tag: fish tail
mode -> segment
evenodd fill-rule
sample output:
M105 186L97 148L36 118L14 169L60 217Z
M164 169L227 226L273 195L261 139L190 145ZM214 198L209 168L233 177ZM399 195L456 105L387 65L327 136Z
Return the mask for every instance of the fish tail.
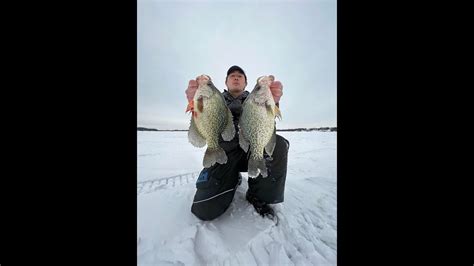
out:
M261 173L264 178L268 176L267 171L266 164L265 166L265 161L262 157L262 159L255 159L250 156L248 163L248 176L254 178L258 176L259 172Z
M224 150L220 147L214 148L210 148L208 147L205 152L203 160L203 165L206 169L210 167L216 163L223 164L227 163L227 156Z

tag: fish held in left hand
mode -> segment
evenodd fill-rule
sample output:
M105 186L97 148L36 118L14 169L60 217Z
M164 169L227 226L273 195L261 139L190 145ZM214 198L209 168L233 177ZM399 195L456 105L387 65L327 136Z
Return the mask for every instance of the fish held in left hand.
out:
M203 167L208 168L216 163L223 164L227 163L227 156L224 150L218 144L219 134L226 141L232 140L235 135L235 130L233 122L233 117L231 112L226 105L223 97L219 90L213 84L210 77L206 75L202 75L197 78L198 87L192 100L188 104L187 111L191 111L192 113L188 135L188 139L191 144L196 147L204 147L207 143L207 148L204 155L203 162Z

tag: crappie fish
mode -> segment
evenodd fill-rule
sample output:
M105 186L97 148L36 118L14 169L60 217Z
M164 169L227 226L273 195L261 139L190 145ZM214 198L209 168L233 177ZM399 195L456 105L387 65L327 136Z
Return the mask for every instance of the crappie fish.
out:
M213 84L209 76L202 75L197 78L198 84L198 88L195 93L194 97L187 110L192 110L192 115L188 135L188 139L191 144L196 147L204 147L207 143L207 148L204 155L203 162L203 167L208 168L217 163L223 164L227 163L227 156L224 150L218 144L219 134L226 141L232 140L235 135L235 130L233 122L233 117L231 112L226 105L223 97L219 90Z
M279 109L276 105L270 89L270 85L274 80L274 76L263 76L257 79L257 84L244 102L242 108L242 114L239 121L239 143L242 149L246 152L250 151L248 165L248 177L257 177L260 172L264 178L268 176L267 169L265 165L264 154L264 149L269 156L272 156L276 142L275 116L281 118L281 114Z

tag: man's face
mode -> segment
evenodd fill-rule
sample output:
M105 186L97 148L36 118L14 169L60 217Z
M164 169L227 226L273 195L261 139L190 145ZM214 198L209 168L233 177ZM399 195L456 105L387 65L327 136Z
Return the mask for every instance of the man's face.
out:
M230 73L227 78L226 85L229 91L232 92L236 93L244 91L245 88L247 84L244 75L237 71L233 71L235 72Z

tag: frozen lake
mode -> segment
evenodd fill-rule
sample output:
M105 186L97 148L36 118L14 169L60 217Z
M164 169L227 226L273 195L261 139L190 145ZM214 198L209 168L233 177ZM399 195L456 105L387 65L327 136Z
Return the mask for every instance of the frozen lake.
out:
M138 182L143 186L138 195L138 233L137 246L139 265L200 265L204 264L231 265L336 265L337 243L336 187L337 181L336 160L337 132L276 132L290 141L290 145L285 193L285 202L273 205L279 219L279 225L268 219L260 217L245 199L245 192L247 188L247 174L243 173L244 180L238 188L232 204L223 215L212 221L202 221L195 217L190 211L195 189L195 179L192 174L198 174L202 168L202 159L205 149L193 147L187 140L187 132L154 132L138 131ZM178 175L182 177L152 183L149 181Z

